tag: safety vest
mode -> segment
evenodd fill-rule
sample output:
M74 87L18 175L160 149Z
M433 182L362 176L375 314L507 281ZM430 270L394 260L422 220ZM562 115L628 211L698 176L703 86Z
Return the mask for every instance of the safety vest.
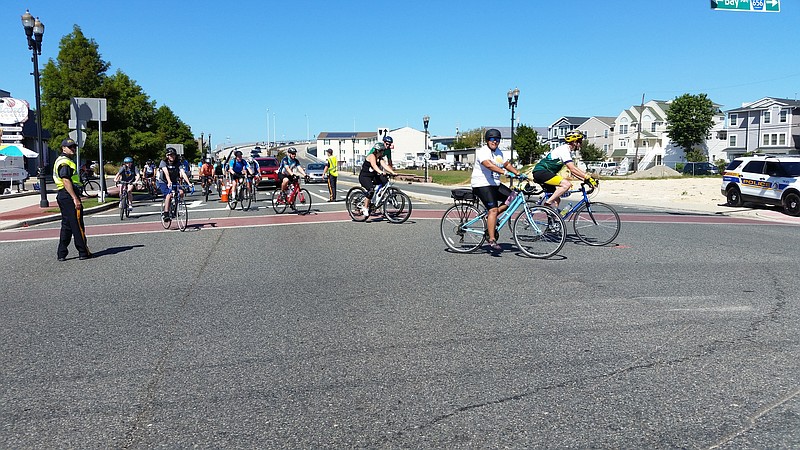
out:
M69 166L73 172L71 179L73 186L81 186L80 175L77 169L76 163L66 155L62 154L55 160L53 171L53 178L58 190L64 190L64 185L63 180L58 176L59 168L63 165Z
M337 165L337 160L335 156L331 156L327 158L327 162L329 166L328 171L328 173L332 176L336 177L338 176Z

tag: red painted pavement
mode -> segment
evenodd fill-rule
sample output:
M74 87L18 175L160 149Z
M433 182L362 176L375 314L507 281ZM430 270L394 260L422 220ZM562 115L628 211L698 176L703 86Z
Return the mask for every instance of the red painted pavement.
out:
M269 226L292 224L337 222L351 222L349 215L343 211L310 213L305 215L295 214L269 215L255 215L205 219L193 219L190 213L187 231L207 230L244 227ZM749 218L718 215L668 214L623 214L620 219L624 223L665 223L710 224L773 225L796 225L800 223L782 223ZM177 223L173 221L171 228L165 231L160 222L143 222L123 221L115 224L93 225L86 226L87 236L99 236L140 233L165 232L178 232ZM0 232L0 242L8 242L41 239L57 239L59 235L59 228L20 228ZM445 210L420 209L413 212L410 221L431 219L439 220ZM369 222L374 221L387 222L380 217L372 217ZM353 226L369 226L362 223L353 223ZM41 210L36 205L35 210Z

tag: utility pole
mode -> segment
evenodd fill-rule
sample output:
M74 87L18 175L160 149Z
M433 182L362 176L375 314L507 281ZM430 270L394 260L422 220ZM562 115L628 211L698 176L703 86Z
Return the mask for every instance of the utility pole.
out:
M633 172L638 172L639 157L638 159L639 149L639 144L641 136L642 119L643 109L645 94L643 93L640 107L639 118L637 126L637 139L635 145L635 149L634 168Z

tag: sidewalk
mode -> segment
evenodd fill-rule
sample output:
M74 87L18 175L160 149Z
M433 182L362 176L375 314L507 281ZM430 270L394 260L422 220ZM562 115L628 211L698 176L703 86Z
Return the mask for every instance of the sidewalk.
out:
M33 189L33 183L39 180L33 179L25 183L25 189L18 193L14 189L11 194L0 195L0 230L19 228L42 223L62 220L56 198L55 186L48 182L47 198L50 206L46 208L40 207L41 196L39 191ZM116 207L116 202L85 209L87 214Z

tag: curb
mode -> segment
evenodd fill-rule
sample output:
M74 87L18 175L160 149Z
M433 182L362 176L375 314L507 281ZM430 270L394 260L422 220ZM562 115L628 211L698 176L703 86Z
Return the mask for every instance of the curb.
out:
M0 226L0 230L8 230L46 223L61 220L61 214L53 214L51 215L38 217L30 219L21 220L4 226ZM92 214L97 212L101 212L118 207L118 202L112 202L106 204L93 207L84 210L84 214Z

